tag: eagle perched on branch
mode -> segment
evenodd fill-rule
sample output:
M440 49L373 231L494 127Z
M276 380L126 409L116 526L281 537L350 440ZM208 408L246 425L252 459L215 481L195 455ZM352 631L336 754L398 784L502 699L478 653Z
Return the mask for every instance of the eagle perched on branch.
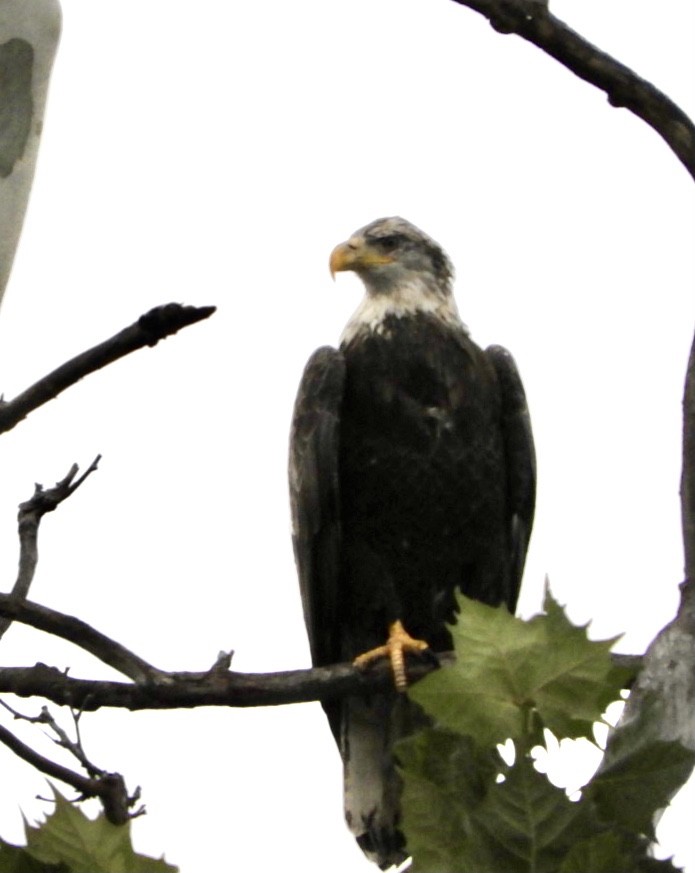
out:
M384 870L408 857L399 824L400 779L394 766L393 743L426 721L423 713L399 691L405 687L405 653L425 650L446 651L453 645L446 625L455 621L457 590L488 604L515 609L533 518L535 491L535 456L525 395L514 361L503 347L478 348L461 321L452 295L453 267L440 246L408 221L395 217L372 221L332 251L330 272L353 270L363 281L367 293L343 332L339 348L320 347L305 368L295 405L290 448L290 481L294 546L313 663L318 666L352 660L361 665L385 654L392 662L396 688L390 693L323 703L344 763L346 820L364 852Z

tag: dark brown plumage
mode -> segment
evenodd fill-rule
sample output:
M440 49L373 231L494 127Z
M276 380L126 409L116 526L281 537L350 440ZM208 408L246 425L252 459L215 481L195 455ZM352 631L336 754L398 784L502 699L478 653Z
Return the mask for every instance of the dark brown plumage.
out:
M407 221L391 218L371 223L333 251L332 270L354 269L365 283L367 295L344 332L340 349L319 348L306 367L297 398L291 438L290 475L295 550L313 662L322 665L348 660L383 643L393 622L399 620L413 637L425 640L435 652L449 649L452 641L446 626L455 618L455 590L493 605L504 603L514 611L533 517L535 474L532 438L523 389L511 356L498 346L483 351L473 343L459 318L451 293L452 267L440 247ZM345 815L363 850L383 868L406 858L403 837L398 828L400 783L392 759L392 743L424 719L406 697L395 693L323 705L345 763Z

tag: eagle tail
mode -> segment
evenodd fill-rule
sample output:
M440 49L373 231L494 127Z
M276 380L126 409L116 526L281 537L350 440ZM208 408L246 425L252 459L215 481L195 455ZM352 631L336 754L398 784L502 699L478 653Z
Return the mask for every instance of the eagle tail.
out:
M427 723L422 711L403 694L394 693L389 695L376 695L369 698L351 698L344 702L341 738L341 749L344 765L344 794L345 816L349 827L366 856L384 870L400 865L409 857L405 847L405 838L400 828L400 804L402 781L396 767L394 747L397 740L413 732L415 728Z

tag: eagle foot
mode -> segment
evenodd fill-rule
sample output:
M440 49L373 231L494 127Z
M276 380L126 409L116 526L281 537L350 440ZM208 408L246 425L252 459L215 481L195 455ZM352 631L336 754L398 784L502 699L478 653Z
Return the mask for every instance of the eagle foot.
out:
M407 687L407 677L405 663L405 653L412 653L421 654L429 649L428 642L412 638L405 629L399 619L389 626L389 637L385 644L368 651L356 657L352 664L359 669L363 669L374 661L381 658L389 658L392 670L396 689L401 692L405 691Z

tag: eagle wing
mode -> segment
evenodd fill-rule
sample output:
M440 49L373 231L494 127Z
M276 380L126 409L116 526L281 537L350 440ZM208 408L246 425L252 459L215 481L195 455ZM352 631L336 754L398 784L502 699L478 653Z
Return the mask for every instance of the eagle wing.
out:
M338 591L342 544L341 537L339 470L340 427L345 381L345 362L342 352L330 347L322 347L315 352L306 365L296 399L290 438L289 474L294 546L304 613L314 666L337 663L342 657ZM362 849L385 869L393 863L401 863L407 856L402 848L403 838L397 829L400 789L400 780L393 766L393 740L404 732L398 729L398 713L410 710L410 702L402 695L399 701L395 692L388 695L376 695L368 701L357 698L322 703L344 762L346 815Z
M340 417L345 378L345 362L341 352L331 347L321 347L313 354L305 367L295 403L290 440L289 476L294 548L305 620L308 634L313 664L319 666L335 663L340 660L338 597L341 539L338 455L340 434ZM334 733L338 726L333 724L339 713L325 706Z
M508 604L510 611L514 612L523 573L527 550L533 524L536 484L536 459L529 413L524 389L514 359L508 351L501 346L491 345L484 352L492 364L497 375L501 399L503 440L506 466L509 515L508 519L512 552L511 561L511 592Z

